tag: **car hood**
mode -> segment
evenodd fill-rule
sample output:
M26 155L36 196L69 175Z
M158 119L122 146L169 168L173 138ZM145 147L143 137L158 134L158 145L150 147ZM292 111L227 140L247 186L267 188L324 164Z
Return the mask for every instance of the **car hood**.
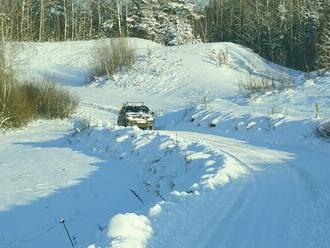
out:
M136 119L146 119L153 118L153 116L151 114L142 112L128 112L127 111L126 116Z

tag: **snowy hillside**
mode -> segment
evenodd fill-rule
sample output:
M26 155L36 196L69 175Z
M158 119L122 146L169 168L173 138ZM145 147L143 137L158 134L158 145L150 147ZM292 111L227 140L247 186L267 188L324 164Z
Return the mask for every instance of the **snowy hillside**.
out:
M76 119L59 121L37 121L22 130L1 134L0 158L0 247L70 247L70 241L60 220L64 218L74 247L154 248L171 247L209 247L246 248L283 247L302 248L330 246L330 192L329 141L316 136L315 129L321 121L330 117L330 75L319 76L313 73L308 77L301 72L287 69L266 61L248 49L231 43L198 44L174 47L163 47L150 41L133 39L132 44L137 50L138 58L131 71L120 71L110 80L90 78L93 67L92 53L96 42L26 43L21 51L21 62L16 68L20 78L43 78L55 80L81 99ZM122 103L128 101L143 101L157 114L155 131L143 131L136 128L124 128L116 126L117 114ZM293 81L293 88L248 96L237 87L250 80L264 78L280 83L281 79ZM321 116L315 119L315 103L319 103Z

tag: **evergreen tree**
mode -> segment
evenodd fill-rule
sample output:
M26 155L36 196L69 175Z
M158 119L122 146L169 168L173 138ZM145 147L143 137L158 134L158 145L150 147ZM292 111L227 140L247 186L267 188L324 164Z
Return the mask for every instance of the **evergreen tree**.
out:
M159 25L156 20L157 7L159 7L158 0L132 0L132 7L129 15L126 21L127 25L130 35L131 35L148 39L155 40L157 39L158 33L157 29Z
M324 5L320 22L322 23L322 27L321 27L317 45L317 56L318 54L317 63L319 68L321 69L325 69L330 70L330 18L329 20L330 12L330 3L328 3Z
M179 45L196 42L196 38L193 27L194 22L200 18L196 11L196 5L188 0L174 0L170 1L164 0L160 0L157 16L159 35L163 41L167 45Z
M186 0L174 0L170 1L164 0L133 0L133 6L127 20L127 24L131 34L135 36L153 40L168 45L179 45L196 41L195 34L194 36L193 22L199 18L199 16L196 12L196 5Z

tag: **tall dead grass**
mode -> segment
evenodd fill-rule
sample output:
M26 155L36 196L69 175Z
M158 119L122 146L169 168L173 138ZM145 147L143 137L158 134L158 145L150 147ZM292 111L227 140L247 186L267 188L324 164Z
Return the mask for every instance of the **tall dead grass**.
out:
M135 49L131 47L131 46L127 40L123 38L119 38L117 39L106 40L98 42L95 48L94 57L95 62L94 62L97 66L93 69L92 76L103 76L105 75L112 76L120 70L127 69L131 69L136 60L136 53Z
M294 88L294 83L293 79L281 76L276 80L272 78L258 77L254 77L250 75L249 79L245 82L241 83L238 84L239 90L243 92L246 92L248 96L255 94L264 94L268 92L275 91L283 91L285 90Z
M75 111L79 102L77 98L71 95L68 91L53 83L49 82L38 82L23 84L16 81L9 75L1 76L0 83L0 128L3 129L22 127L32 120L39 119L54 119L61 118L59 119L69 118Z
M18 128L23 126L32 120L39 118L50 119L61 118L61 119L69 117L73 114L79 102L77 98L71 95L68 91L53 83L49 82L43 82L21 83L16 80L13 72L8 65L6 58L4 47L0 45L0 129Z

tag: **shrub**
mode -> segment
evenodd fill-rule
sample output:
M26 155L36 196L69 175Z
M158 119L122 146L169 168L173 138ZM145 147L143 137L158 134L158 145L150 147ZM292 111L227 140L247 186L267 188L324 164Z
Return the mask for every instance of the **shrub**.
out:
M17 83L12 77L5 74L1 74L0 77L0 128L9 128L13 127L16 128L25 125L29 120L33 118L33 111L30 105L29 106L29 101L28 97L26 93Z
M119 39L114 39L103 41L98 42L95 51L95 64L98 65L93 71L94 76L101 76L105 75L112 76L119 70L126 69L130 69L136 60L136 52L130 45L126 39L122 38L117 38Z
M275 91L275 90L279 91L283 91L287 89L291 89L294 87L294 83L292 79L290 78L280 77L276 80L272 78L259 77L255 77L251 76L247 82L238 84L239 89L248 93L248 95L257 94L255 93L265 94L266 92Z
M275 105L271 106L271 108L268 114L269 117L282 115L282 116L286 115L285 107L281 106L280 106Z
M239 88L241 91L245 91L249 94L261 93L263 94L267 92L267 91L271 91L276 89L275 80L272 79L255 77L250 76L249 80L245 83L241 83L239 84Z
M211 50L208 55L210 60L218 66L220 67L224 65L228 65L229 63L229 53L227 49L224 50L220 49L218 50Z
M22 84L15 79L12 67L17 50L15 46L16 45L6 44L0 41L0 129L17 128L25 125L30 121L37 118L44 118L49 119L70 117L75 110L78 104L78 99L75 97L69 94L69 92L52 83L46 82L38 82Z
M326 120L328 121L324 121L319 124L316 130L318 135L321 137L326 138L330 138L330 120Z
M40 118L52 119L59 118L63 119L71 116L71 115L75 110L79 102L77 98L72 96L68 91L55 84L51 82L44 82L40 83L29 83L22 86L28 97L30 104L34 111L35 117Z
M0 77L0 129L17 128L25 125L30 121L37 118L41 118L50 119L59 118L63 119L71 116L74 112L78 104L78 99L72 96L65 90L51 83L35 83L21 84L14 79L11 75L3 74Z
M294 87L294 81L291 77L287 77L282 75L280 75L277 80L278 84L277 86L277 90L282 91L289 89L295 88Z

